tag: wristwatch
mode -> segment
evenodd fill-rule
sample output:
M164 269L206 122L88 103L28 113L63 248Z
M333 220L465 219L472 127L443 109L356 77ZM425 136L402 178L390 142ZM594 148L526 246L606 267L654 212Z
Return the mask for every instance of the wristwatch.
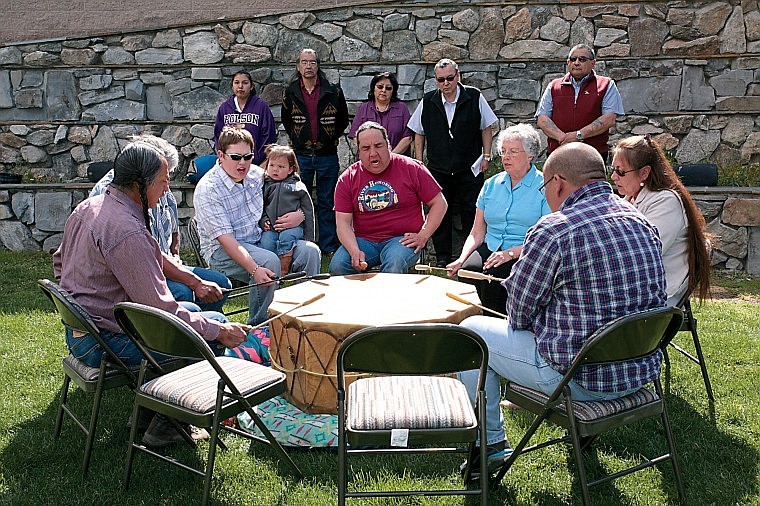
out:
M509 254L510 259L513 259L515 255L513 251L510 249L508 249L507 252L508 256Z
M576 134L576 138L579 142L580 141L584 138L583 137L581 130L578 130Z
M492 155L489 153L487 153L483 155L484 160L489 161L489 163L492 159Z

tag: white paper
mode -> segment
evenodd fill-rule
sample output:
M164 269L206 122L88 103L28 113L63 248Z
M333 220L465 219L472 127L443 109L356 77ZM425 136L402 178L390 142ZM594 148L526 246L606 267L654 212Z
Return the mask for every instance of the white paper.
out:
M471 167L471 170L474 176L477 176L481 171L481 165L484 158L483 154L481 154Z
M391 434L391 438L390 445L393 447L408 447L408 441L409 429L392 429Z

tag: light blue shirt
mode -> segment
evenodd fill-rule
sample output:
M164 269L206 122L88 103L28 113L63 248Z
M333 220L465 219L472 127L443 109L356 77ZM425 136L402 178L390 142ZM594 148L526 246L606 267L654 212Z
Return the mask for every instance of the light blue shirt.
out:
M604 95L602 105L602 115L613 112L619 117L624 115L624 109L621 96L613 79L609 84ZM552 84L550 83L545 90L540 101L534 117L537 118L541 115L551 117L553 112L553 101L551 91ZM570 81L573 87L576 101L581 87L591 74L588 74L578 82L570 75Z
M486 100L480 92L479 105L480 119L480 131L484 130L494 124L498 119ZM424 135L424 130L421 122L421 118L423 109L423 101L420 101L418 106L412 115L408 123L407 127L419 135ZM456 108L456 104L460 95L461 87L457 85L457 93L454 102L447 102L441 92L441 98L446 114L449 127L451 126Z
M551 212L544 195L539 189L543 182L543 174L536 169L535 165L531 164L531 168L513 189L509 174L504 171L486 180L476 202L476 208L483 210L486 224L486 232L485 241L490 251L496 251L503 250L523 244L528 230L543 216Z

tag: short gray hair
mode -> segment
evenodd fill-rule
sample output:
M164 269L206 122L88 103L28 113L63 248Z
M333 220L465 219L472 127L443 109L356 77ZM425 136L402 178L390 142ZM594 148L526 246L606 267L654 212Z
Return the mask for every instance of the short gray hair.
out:
M131 140L134 142L142 142L152 146L166 159L170 173L179 165L179 156L176 147L164 139L150 134L142 134L138 136L134 136Z
M532 125L521 123L509 127L499 132L496 141L496 150L498 155L502 156L502 146L505 141L517 141L521 142L526 153L534 159L537 159L540 152L540 137L537 130Z
M448 58L445 58L441 59L435 64L434 69L439 69L451 66L454 70L458 72L459 71L457 63L452 60Z

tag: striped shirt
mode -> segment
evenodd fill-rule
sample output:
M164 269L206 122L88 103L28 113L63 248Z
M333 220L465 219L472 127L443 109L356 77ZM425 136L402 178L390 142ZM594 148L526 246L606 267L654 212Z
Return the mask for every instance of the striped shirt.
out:
M263 169L252 164L249 173L241 183L237 183L217 164L199 181L194 193L194 205L201 244L201 252L208 263L215 251L221 247L217 239L220 235L231 234L240 243L257 244L261 238L261 230L258 224L263 212Z
M508 312L513 328L530 330L535 334L538 352L556 370L565 373L591 333L614 319L635 312L663 306L666 300L664 272L661 253L661 242L654 227L632 206L615 196L606 182L595 182L580 188L570 195L557 212L544 216L528 233L523 251L510 276L504 284L508 292ZM644 358L613 364L582 366L574 377L577 383L592 391L618 392L644 385L659 375L662 353L658 350Z

